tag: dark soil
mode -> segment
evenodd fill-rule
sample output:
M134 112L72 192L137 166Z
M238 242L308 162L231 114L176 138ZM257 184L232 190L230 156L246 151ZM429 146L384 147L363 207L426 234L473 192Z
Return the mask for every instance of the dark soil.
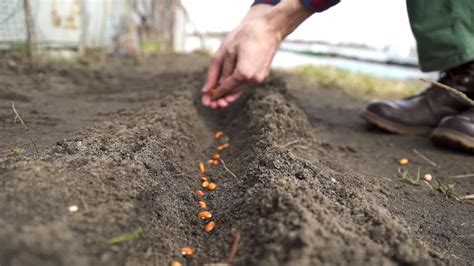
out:
M454 183L458 195L474 194L474 178L451 178L447 176L474 173L474 159L471 155L435 147L425 138L390 135L367 126L357 115L365 104L335 90L314 88L292 75L277 74L256 89L250 89L236 104L219 112L204 109L198 101L208 58L201 56L166 55L151 59L144 63L110 62L106 65L44 64L33 69L6 59L0 62L0 148L3 154L0 158L0 265L168 265L173 259L191 265L226 261L236 232L243 235L234 263L240 265L470 265L473 260L473 236L474 206L447 198L424 183L414 186L403 182L398 174L398 158L406 157L413 161L408 168L413 172L417 167L445 183ZM222 154L226 165L238 177L234 177L219 166L210 169L210 178L218 184L218 189L204 196L217 222L216 231L203 233L203 223L195 217L199 209L194 191L200 188L198 162L205 162L214 151L213 131L225 130L233 146ZM15 122L10 103L12 99L40 149L37 154L21 124ZM136 239L113 245L106 243L109 239L137 229L142 228L142 234ZM192 246L197 254L188 260L180 257L181 246ZM415 148L441 166L432 167L412 152ZM69 205L78 205L79 211L72 213L68 211Z

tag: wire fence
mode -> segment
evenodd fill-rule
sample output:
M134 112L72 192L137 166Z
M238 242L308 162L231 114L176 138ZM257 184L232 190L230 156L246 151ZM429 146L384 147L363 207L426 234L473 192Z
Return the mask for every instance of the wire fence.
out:
M5 48L9 47L13 44L22 43L26 42L27 37L27 33L25 19L25 9L23 0L10 0L6 1L0 1L0 46Z
M154 50L158 43L159 49L175 49L183 43L187 13L180 0L40 0L0 0L0 49L4 50L19 47L25 47L29 56L45 49L63 49L76 50L83 54L83 50L99 48L109 53L118 54L131 54L142 53L145 49Z

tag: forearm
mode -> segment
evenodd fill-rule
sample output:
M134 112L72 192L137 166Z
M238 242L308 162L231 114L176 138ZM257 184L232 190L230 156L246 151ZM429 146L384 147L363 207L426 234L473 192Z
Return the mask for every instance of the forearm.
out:
M303 5L300 0L284 0L265 13L264 17L268 20L269 24L273 26L275 31L279 34L281 39L285 38L288 35L292 32L302 23L314 13Z
M317 12L322 12L326 10L340 2L340 0L255 0L250 12L259 6L264 6L275 5L275 7L268 10L265 15L266 19L272 23L276 29L281 35L281 39L285 37L297 28L300 24L314 13Z

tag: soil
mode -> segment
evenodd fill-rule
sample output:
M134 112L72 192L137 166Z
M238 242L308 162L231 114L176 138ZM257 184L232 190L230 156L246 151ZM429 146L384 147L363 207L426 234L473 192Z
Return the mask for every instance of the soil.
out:
M474 159L472 155L433 146L426 137L412 137L392 135L367 126L358 115L365 103L335 90L310 86L296 76L277 72L265 83L248 90L238 102L221 111L210 111L200 106L199 97L208 58L200 55L163 55L140 63L111 61L106 64L42 64L31 69L12 58L0 61L0 169L0 265L167 265L174 259L189 265L200 265L227 261L234 237L239 231L242 237L234 265L470 265L474 259L474 206L448 198L425 183L415 186L403 182L398 172L400 157L410 158L409 170L413 173L418 168L447 184L453 183L459 195L473 194L474 178L453 178L449 176L474 173ZM212 136L215 130L224 130L232 145L221 156L235 177L222 167L209 167L210 178L218 184L217 190L204 196L217 224L212 233L203 232L204 223L196 217L199 208L194 191L200 188L198 162L206 162L216 144ZM143 231L137 238L112 245L107 242L112 238L138 229ZM31 143L28 133L14 118L10 101L14 101L16 108L28 126L38 150ZM193 258L181 258L179 249L184 246L195 248ZM439 165L435 168L413 153L414 148ZM70 205L78 205L78 212L67 211Z

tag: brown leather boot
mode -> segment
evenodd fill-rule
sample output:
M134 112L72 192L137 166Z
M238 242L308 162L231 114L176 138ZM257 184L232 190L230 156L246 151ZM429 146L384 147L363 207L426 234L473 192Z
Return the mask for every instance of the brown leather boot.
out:
M390 132L401 134L421 135L429 133L436 127L443 118L459 114L471 108L471 106L448 91L437 87L431 86L419 94L402 100L394 101L374 101L368 104L361 116L371 123ZM455 88L467 95L469 98L474 99L474 61L443 72L439 82Z
M439 144L469 151L474 152L474 108L473 108L461 114L447 117L443 119L433 132L431 136L431 140L436 143Z

